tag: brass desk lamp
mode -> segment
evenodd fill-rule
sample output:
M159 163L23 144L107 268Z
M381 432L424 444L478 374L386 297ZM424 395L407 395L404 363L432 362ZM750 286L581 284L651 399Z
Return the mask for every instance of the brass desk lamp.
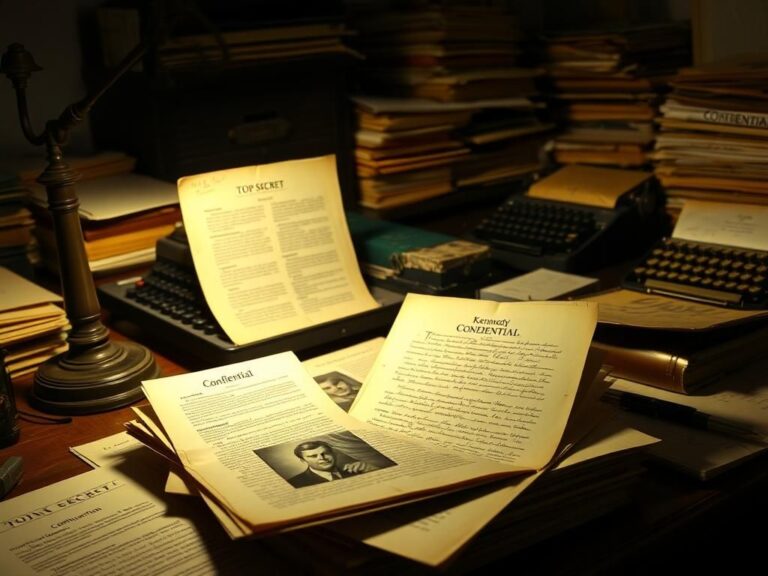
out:
M66 144L70 130L81 122L99 97L143 56L145 49L142 44L133 50L99 88L82 100L67 107L59 117L48 121L39 136L34 134L30 122L25 92L27 80L33 72L41 69L21 44L11 44L0 62L0 71L10 78L16 92L19 117L24 135L33 145L45 145L48 165L36 181L46 187L49 210L52 216L58 254L64 307L72 327L67 339L69 350L43 363L35 375L31 400L38 409L48 412L66 414L84 414L105 411L129 404L141 398L140 380L154 378L159 372L155 360L147 349L134 343L110 341L108 331L100 319L101 312L92 275L87 260L78 210L79 204L74 185L79 175L62 160L62 147Z

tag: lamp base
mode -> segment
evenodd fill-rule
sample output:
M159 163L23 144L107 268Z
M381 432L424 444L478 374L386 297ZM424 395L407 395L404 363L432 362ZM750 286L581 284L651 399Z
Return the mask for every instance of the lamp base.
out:
M78 351L72 349L54 357L40 365L35 376L30 401L39 410L51 413L72 415L96 413L121 407L142 399L141 381L159 376L159 369L152 354L144 347L134 343L106 341L103 345Z

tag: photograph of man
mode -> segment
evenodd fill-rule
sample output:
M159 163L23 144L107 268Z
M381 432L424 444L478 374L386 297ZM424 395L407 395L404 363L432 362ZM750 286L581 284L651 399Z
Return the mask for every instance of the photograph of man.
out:
M319 484L345 478L379 469L374 465L366 462L353 460L342 464L335 450L330 444L322 441L309 441L298 444L294 450L294 455L307 466L304 471L287 479L295 488Z
M317 485L341 479L359 476L366 473L376 471L397 465L397 463L348 430L340 430L310 437L305 436L255 449L254 453L286 482L296 488Z
M314 377L317 383L336 404L346 411L350 408L362 384L358 381L345 374L336 371Z

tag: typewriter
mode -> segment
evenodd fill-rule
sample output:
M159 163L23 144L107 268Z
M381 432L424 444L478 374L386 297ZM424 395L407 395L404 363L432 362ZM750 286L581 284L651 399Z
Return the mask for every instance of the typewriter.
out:
M672 238L664 238L643 258L623 280L622 284L625 288L734 308L761 309L768 307L768 252Z
M110 313L114 322L127 323L142 336L153 339L153 344L172 353L183 353L186 358L196 359L201 368L241 361L288 350L311 355L313 348L350 337L355 337L390 325L396 316L405 295L374 286L370 291L381 306L376 309L269 339L241 345L234 344L226 335L212 314L204 298L194 266L184 227L179 227L169 236L157 241L156 262L146 276L138 279L101 285L97 288L100 301Z
M531 270L543 267L561 271L574 272L592 270L643 252L660 234L660 197L656 181L648 173L573 165L565 167L533 184L526 194L513 194L470 233L470 237L490 244L493 259L518 270Z

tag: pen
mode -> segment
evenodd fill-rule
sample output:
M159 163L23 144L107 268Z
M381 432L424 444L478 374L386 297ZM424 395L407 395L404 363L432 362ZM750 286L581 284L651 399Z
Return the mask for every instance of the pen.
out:
M20 480L23 470L23 461L21 457L17 456L11 456L0 465L0 499L6 496Z
M754 441L765 442L765 437L748 427L732 421L702 412L696 408L661 399L653 398L630 392L624 392L616 390L609 390L603 394L603 400L624 410L698 429L713 431Z

